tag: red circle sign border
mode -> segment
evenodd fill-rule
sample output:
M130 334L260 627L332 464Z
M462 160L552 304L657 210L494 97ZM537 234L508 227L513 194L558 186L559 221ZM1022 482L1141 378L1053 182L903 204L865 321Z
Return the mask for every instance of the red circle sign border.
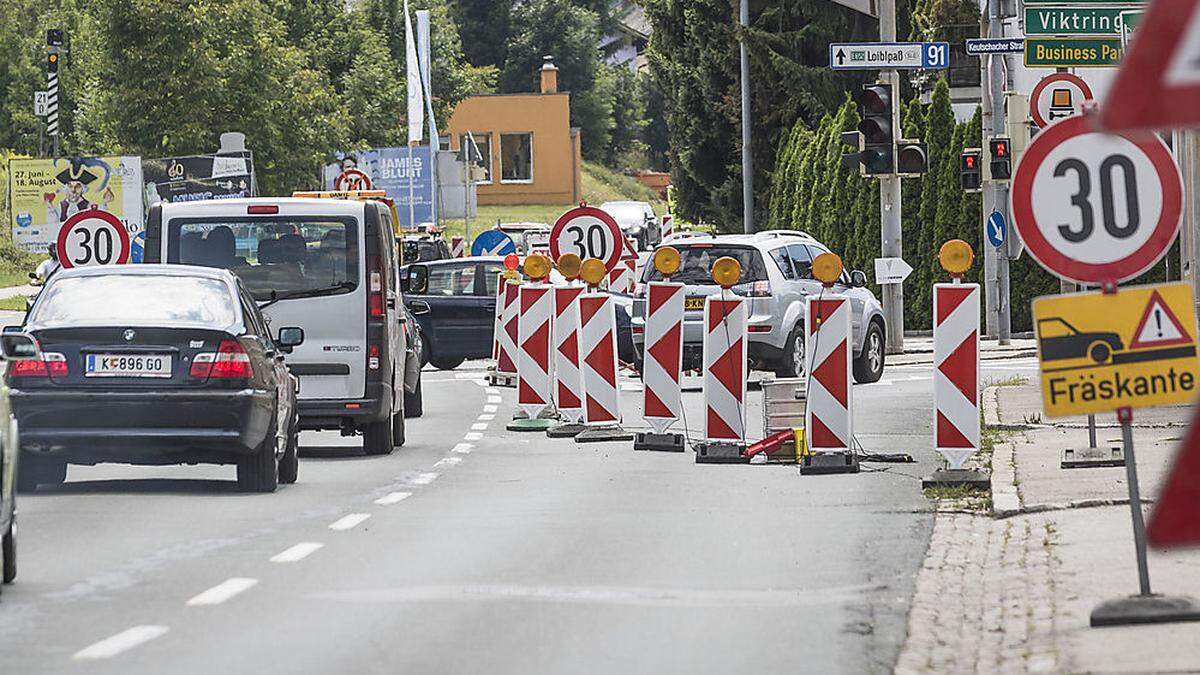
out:
M596 218L606 225L614 236L614 251L605 262L606 271L611 272L619 264L626 244L624 234L615 220L610 214L598 208L587 206L579 206L568 211L558 218L551 229L550 238L550 253L556 263L561 254L558 245L558 236L568 223L577 218L587 216L591 216Z
M121 252L114 264L124 264L128 262L131 250L131 244L129 235L123 223L114 215L108 212L97 209L88 209L75 214L62 224L56 239L56 247L60 265L65 269L70 269L74 267L66 253L66 241L72 228L83 220L94 218L104 221L116 229L121 248Z
M1084 94L1085 100L1094 100L1094 95L1089 86L1083 79L1072 73L1053 73L1042 78L1031 92L1030 99L1030 111L1033 121L1040 128L1045 129L1050 125L1042 118L1038 105L1041 94L1050 83L1062 81L1069 82L1079 87Z
M369 175L357 168L351 168L343 171L335 178L334 183L335 190L342 191L343 189L342 185L343 179L355 175L362 181L366 181L366 187L360 189L368 190L373 189L374 185Z
M1138 250L1120 260L1103 264L1084 263L1070 258L1052 247L1037 227L1032 205L1032 183L1039 167L1051 151L1063 142L1077 136L1089 133L1104 133L1093 126L1091 116L1079 115L1056 122L1040 132L1026 150L1014 174L1011 193L1013 223L1030 253L1043 267L1064 278L1078 282L1095 284L1118 283L1140 275L1156 263L1166 253L1178 232L1182 213L1182 179L1169 151L1157 137L1149 134L1118 134L1139 148L1155 167L1163 192L1162 211L1150 237ZM1033 226L1022 227L1023 222Z

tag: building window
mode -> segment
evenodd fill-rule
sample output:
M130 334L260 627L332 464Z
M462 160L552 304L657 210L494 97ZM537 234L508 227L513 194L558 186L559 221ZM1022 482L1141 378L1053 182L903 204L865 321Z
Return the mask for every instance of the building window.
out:
M449 134L440 134L439 137L439 150L451 150L451 138Z
M501 183L527 183L532 182L532 133L510 133L500 135L501 165Z
M482 170L482 178L476 184L489 184L493 182L492 173L492 159L491 134L486 132L478 133L472 132L471 136L476 144L479 154L477 159L472 152L471 158ZM459 141L460 150L468 147L470 143L468 134L461 134Z

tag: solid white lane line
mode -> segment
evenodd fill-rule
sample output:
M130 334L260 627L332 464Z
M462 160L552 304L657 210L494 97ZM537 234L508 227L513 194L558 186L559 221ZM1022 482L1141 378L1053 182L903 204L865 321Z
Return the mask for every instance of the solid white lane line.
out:
M487 396L487 403L492 404L498 404L502 402L502 398L499 395Z
M341 531L348 530L355 527L372 516L367 513L352 513L341 518L329 525L329 529L337 531Z
M496 413L499 407L495 405L483 405L483 413Z
M95 643L75 653L72 658L76 660L94 660L111 658L125 651L161 636L169 631L168 626L154 625L138 625Z
M186 602L186 606L203 606L220 604L256 585L259 580L251 578L243 578L233 577L195 596Z
M481 421L491 421L497 416L493 413L486 413L479 415L477 419Z
M464 435L464 441L477 441L483 439L483 434L476 432L470 432Z
M392 492L374 501L375 504L380 505L393 505L411 496L412 493L408 492Z
M461 462L463 458L457 457L449 456L441 459L435 463L434 467L445 466L450 466L455 465Z
M408 481L409 482L416 485L428 485L438 478L440 474L436 472L420 473Z
M270 562L283 563L289 563L299 561L323 547L323 544L315 542L303 542L293 546L270 558Z
M489 427L487 423L474 423L471 427L472 430L480 431L485 430Z
M458 444L452 448L452 452L463 454L469 454L474 446L473 444L464 442Z

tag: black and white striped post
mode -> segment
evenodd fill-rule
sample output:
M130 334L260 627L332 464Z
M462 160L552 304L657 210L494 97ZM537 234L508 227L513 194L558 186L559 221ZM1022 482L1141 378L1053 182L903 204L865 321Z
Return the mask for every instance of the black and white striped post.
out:
M52 142L52 157L57 157L59 153L59 114L59 79L58 75L60 58L63 45L63 31L59 29L49 29L47 33L47 86L46 124L47 132Z

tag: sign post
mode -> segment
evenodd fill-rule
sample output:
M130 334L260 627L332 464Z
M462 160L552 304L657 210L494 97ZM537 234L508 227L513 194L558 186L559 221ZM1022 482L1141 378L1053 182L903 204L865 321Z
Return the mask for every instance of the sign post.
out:
M1032 256L1046 269L1068 280L1099 285L1102 291L1039 298L1032 303L1046 416L1114 411L1121 426L1140 594L1102 602L1089 618L1092 627L1200 620L1200 606L1192 598L1157 595L1151 591L1146 551L1146 538L1131 427L1134 408L1194 401L1197 386L1196 323L1191 285L1181 284L1118 288L1117 284L1140 275L1162 257L1178 232L1182 211L1182 180L1169 151L1155 135L1109 135L1095 131L1089 114L1053 123L1034 138L1015 170L1012 195L1014 223Z

